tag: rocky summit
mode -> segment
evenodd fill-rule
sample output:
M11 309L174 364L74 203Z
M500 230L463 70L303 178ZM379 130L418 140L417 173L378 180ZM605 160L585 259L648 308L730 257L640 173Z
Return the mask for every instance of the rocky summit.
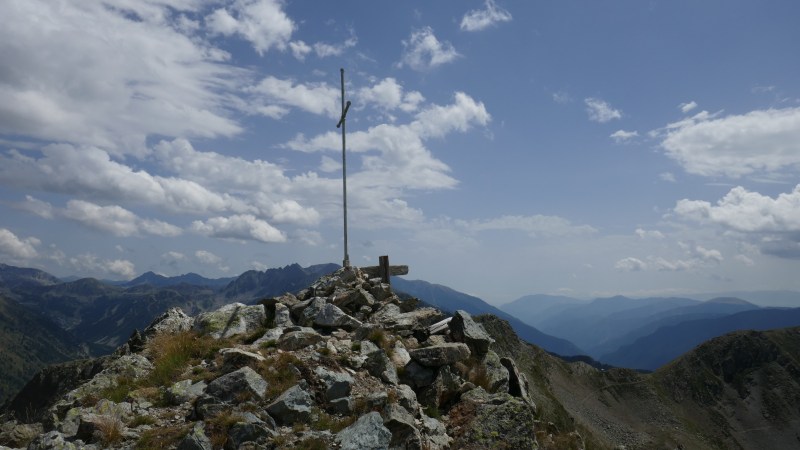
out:
M6 407L0 429L0 448L55 449L280 449L430 449L537 448L537 408L529 394L531 386L513 358L493 352L494 339L467 313L459 310L451 317L432 307L417 307L417 299L400 299L387 285L355 268L344 268L320 279L302 291L260 301L257 305L234 303L191 317L176 307L157 317L147 329L137 332L111 356L51 366L39 373Z

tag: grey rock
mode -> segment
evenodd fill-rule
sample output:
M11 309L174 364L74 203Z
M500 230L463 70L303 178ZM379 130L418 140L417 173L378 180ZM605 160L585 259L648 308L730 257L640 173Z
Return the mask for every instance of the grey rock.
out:
M354 407L354 401L352 397L349 396L347 397L338 398L329 402L334 412L343 415L349 415L353 413Z
M190 432L182 439L177 448L177 450L212 450L212 445L205 433L204 427L202 421L194 424Z
M292 321L289 307L283 303L280 302L275 304L274 325L275 327L282 328L292 326L295 324Z
M313 322L315 326L326 328L339 328L347 330L354 330L361 326L361 322L347 314L335 305L327 303L317 312Z
M500 359L501 364L507 369L509 376L508 389L508 393L513 396L520 398L528 403L535 408L535 406L530 396L530 391L528 381L524 374L519 371L513 359L506 357Z
M321 366L319 366L314 369L314 373L320 380L324 386L324 392L323 392L325 399L329 401L348 396L352 388L354 381L353 377L349 373L329 370Z
M445 425L437 419L429 417L422 413L421 420L421 426L420 428L423 433L423 448L431 450L440 450L449 449L452 438L447 434Z
M43 426L39 423L32 424L16 423L16 420L3 424L3 431L0 435L0 440L3 444L0 444L0 448L4 444L13 448L27 447L33 438L43 433ZM12 429L6 429L9 425Z
M382 302L393 295L389 284L378 282L370 288L369 292L377 302Z
M390 443L390 448L415 449L422 449L422 440L419 430L416 428L414 418L405 408L397 404L387 404L383 411L384 426L393 434Z
M233 371L237 369L264 361L266 360L262 355L250 352L237 348L222 348L218 353L222 355L223 365L223 371Z
M399 384L395 389L398 404L403 407L407 410L416 415L416 413L419 409L419 404L417 400L417 396L415 392L409 385L405 384Z
M484 448L492 448L502 446L506 448L523 449L536 449L538 446L535 435L535 419L533 410L530 405L518 398L513 397L508 394L488 394L481 388L477 388L461 396L461 402L454 407L455 411L451 410L451 414L470 412L464 416L469 418L452 444L452 448L468 448L473 447L478 443Z
M187 379L175 383L166 390L165 395L167 401L173 405L177 405L192 401L204 393L207 385L203 380L193 384L191 380Z
M259 374L249 367L242 367L242 368L230 373L223 375L209 383L206 390L207 394L223 402L229 402L234 400L241 401L242 396L251 395L258 399L262 399L268 386L267 381Z
M256 347L259 347L264 344L271 341L277 343L279 339L284 333L284 328L279 327L277 328L272 328L267 330L261 337L254 341L252 345Z
M286 351L295 351L315 344L324 340L324 338L318 333L312 329L303 329L305 330L292 331L284 333L277 341L277 347Z
M368 371L372 375L379 378L385 382L394 385L398 384L399 381L396 368L383 350L380 349L369 354L368 353L364 366Z
M461 388L465 381L447 365L439 368L436 378L431 385L421 390L419 394L419 401L424 405L437 408L444 407L446 408L455 403L461 395Z
M392 432L384 426L381 416L378 412L371 412L360 417L355 423L336 434L336 441L339 443L342 450L379 450L388 449L392 438Z
M298 323L303 326L311 326L314 324L314 320L319 313L328 304L326 298L320 297L315 297L300 311L296 315Z
M396 340L392 353L390 357L394 365L399 368L406 366L411 359L410 355L401 341L402 340Z
M415 388L421 388L430 385L434 380L436 376L436 372L431 368L423 366L412 359L401 372L400 381L403 383Z
M468 346L463 343L449 343L440 345L410 350L409 353L412 359L425 366L432 367L437 367L452 364L469 358L471 353Z
M146 340L157 334L167 333L168 334L176 334L180 332L191 330L193 323L193 318L184 313L179 307L173 307L157 317L145 329L142 333L143 338Z
M487 353L490 346L494 341L483 328L480 324L476 323L472 318L470 314L462 310L457 310L449 324L451 335L455 341L466 343L474 354L479 357Z
M266 411L280 424L289 425L299 422L304 423L309 423L311 419L311 408L315 403L310 393L300 385L295 385L287 390L279 396L276 400L266 407Z
M501 359L495 352L490 350L483 357L479 366L483 371L484 369L486 377L488 380L488 391L494 393L505 393L509 391L509 370L502 364Z
M202 313L195 318L193 328L203 334L207 334L217 339L230 337L236 335L250 333L264 326L266 321L266 313L263 305L245 305L241 303L233 303L224 306L215 311Z
M76 442L67 441L61 433L57 431L50 431L50 432L37 436L28 446L28 450L51 450L55 449L62 450L77 450L83 447L81 440Z
M251 442L263 447L267 440L275 436L276 432L267 427L264 423L252 422L254 423L240 422L233 425L228 432L228 438L224 447L227 450L238 450L242 444L246 442Z

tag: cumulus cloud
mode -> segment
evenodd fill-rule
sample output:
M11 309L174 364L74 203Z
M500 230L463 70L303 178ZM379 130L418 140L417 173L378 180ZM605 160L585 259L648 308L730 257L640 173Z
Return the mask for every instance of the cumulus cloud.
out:
M38 257L38 253L35 247L41 244L40 240L34 237L21 238L6 228L0 228L0 254L15 260L27 260Z
M402 86L394 78L390 77L382 80L372 86L359 89L356 93L355 97L358 103L363 105L368 104L373 104L382 109L387 110L400 109L406 112L412 112L418 109L419 105L424 101L424 97L420 92L416 91L405 92Z
M784 169L797 170L800 166L800 108L754 110L745 114L721 116L703 111L690 118L669 124L656 133L663 138L661 145L667 156L675 160L689 173L705 176L725 176L736 178L757 173L773 173Z
M231 91L241 84L246 72L226 64L227 54L188 34L179 25L183 12L195 12L198 5L194 2L166 4L154 2L128 2L123 6L111 7L103 2L53 2L45 0L32 0L23 2L2 2L0 9L5 24L0 29L0 61L13 61L13 70L6 70L0 82L0 133L29 136L38 139L102 147L116 154L142 154L146 152L145 139L150 133L167 136L206 137L231 136L241 132L241 127L228 116ZM76 63L76 49L80 49L80 63Z
M142 219L130 211L116 205L102 206L82 200L70 200L62 213L65 217L80 223L88 227L122 237L137 236L143 234L172 237L180 235L183 231L178 227L155 219Z
M341 105L337 101L340 95L339 90L324 83L297 83L292 80L280 79L272 76L268 76L250 90L256 96L253 100L256 104L256 110L265 115L275 118L279 118L289 112L289 108L297 108L315 114L325 115L332 118L338 118L341 113Z
M639 135L637 131L626 131L621 129L609 135L615 142L620 143L627 142Z
M657 230L645 230L641 228L637 228L634 233L642 239L652 238L653 239L664 239L665 237L663 233Z
M30 213L46 219L52 219L54 216L54 208L50 203L37 199L27 194L25 201L15 204L16 208Z
M618 270L631 272L636 271L641 271L647 269L647 264L641 260L633 257L627 257L617 261L613 267Z
M605 123L615 119L620 119L622 116L622 111L612 108L610 104L603 100L598 98L590 98L592 97L584 99L584 101L588 115L590 120L601 123Z
M220 257L211 252L204 250L198 250L194 253L197 260L204 264L210 265L214 265L219 263L223 260Z
M695 101L691 101L686 103L681 103L678 107L684 114L689 112L695 109L698 105Z
M500 23L510 21L513 17L508 11L498 7L493 0L486 0L485 5L485 9L479 10L471 10L464 15L460 24L461 30L468 31L479 31Z
M68 258L66 262L72 269L84 274L107 274L120 277L124 279L131 279L136 275L135 266L131 261L122 259L116 259L112 260L99 258L96 254L87 253Z
M196 232L207 236L230 239L259 241L265 243L282 242L286 241L286 237L282 232L265 221L259 219L251 215L236 215L228 217L217 217L211 218L206 221L194 221L191 228Z
M279 50L285 49L295 28L295 24L286 14L283 10L283 3L279 0L237 0L226 8L219 8L205 18L206 25L211 32L227 36L237 35L249 42L260 56L274 47Z
M414 70L421 71L427 70L453 61L461 56L456 50L453 45L446 41L443 42L438 40L431 27L426 27L419 30L413 31L408 40L402 40L404 51L399 66L407 66Z
M659 174L659 178L663 181L665 181L673 183L677 182L675 175L670 172L663 172Z

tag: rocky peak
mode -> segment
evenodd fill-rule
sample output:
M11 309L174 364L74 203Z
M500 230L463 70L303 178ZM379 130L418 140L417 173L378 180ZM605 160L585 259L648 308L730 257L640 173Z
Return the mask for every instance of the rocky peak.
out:
M299 292L265 299L253 306L235 302L191 318L178 309L168 310L142 332L137 332L109 358L50 367L35 378L14 400L0 429L0 445L16 448L176 448L180 449L321 448L357 449L536 448L534 417L537 409L529 395L529 383L511 358L501 358L492 350L493 338L463 310L450 317L431 307L418 308L416 299L401 300L387 285L355 268L344 268L319 279Z

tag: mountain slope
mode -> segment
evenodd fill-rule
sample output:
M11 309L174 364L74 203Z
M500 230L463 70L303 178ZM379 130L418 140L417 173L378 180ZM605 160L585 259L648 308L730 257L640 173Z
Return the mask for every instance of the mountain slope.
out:
M602 362L618 366L650 370L655 370L701 343L710 339L732 331L748 329L763 330L796 326L800 325L800 307L791 309L763 309L746 311L726 316L689 321L661 328L651 334L637 340L633 343L601 358Z
M395 277L392 281L393 285L397 290L419 298L429 304L445 311L453 312L458 309L462 309L472 314L492 314L509 321L517 333L522 339L540 346L551 352L564 356L579 355L585 352L567 340L546 334L480 299L454 290L445 286L434 284L419 280L407 280Z
M521 297L513 301L500 306L499 309L535 327L539 327L543 323L547 322L550 318L574 306L589 303L586 301L564 296L559 296L540 294L534 294Z
M86 356L86 352L82 350L78 340L71 334L62 330L46 318L8 298L0 294L0 405L31 378L39 370L48 365Z
M225 286L236 279L236 277L213 279L209 279L195 273L189 273L178 276L168 277L151 272L147 272L132 280L119 285L129 287L146 284L156 287L161 287L174 286L182 284L187 284L197 286L220 288Z
M236 301L251 303L265 297L279 296L287 292L294 292L307 287L321 277L337 270L340 266L332 263L315 265L304 268L297 263L283 267L271 269L261 272L253 270L244 273L231 282L221 290L221 295L228 301Z

